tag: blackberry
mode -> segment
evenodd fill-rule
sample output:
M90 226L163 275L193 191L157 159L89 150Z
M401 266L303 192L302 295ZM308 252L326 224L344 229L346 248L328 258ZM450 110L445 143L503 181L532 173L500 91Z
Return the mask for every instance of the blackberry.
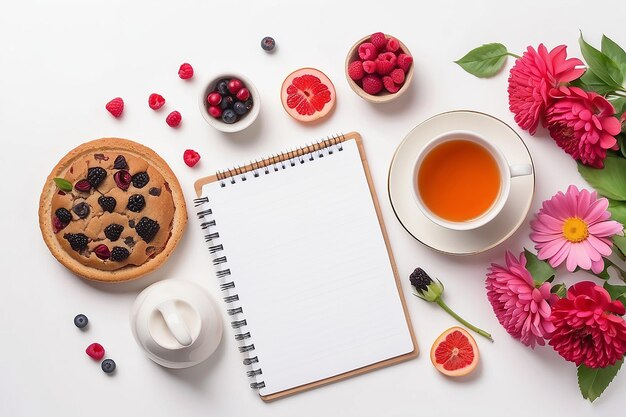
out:
M113 261L122 261L126 259L130 256L130 252L125 248L117 246L112 249L111 253L110 258Z
M149 194L152 196L159 196L161 193L161 188L153 187L149 189Z
M137 224L135 229L138 235L148 244L155 236L159 230L160 226L159 226L158 222L147 217L143 217Z
M99 167L93 167L88 169L87 177L87 181L89 182L91 186L95 188L101 184L106 177L107 173L103 168Z
M80 219L84 219L85 218L89 215L90 211L90 207L87 203L83 202L81 202L74 206L72 210Z
M127 205L127 209L134 212L139 212L144 208L145 204L145 200L143 196L139 194L134 194L129 197Z
M142 188L146 185L147 185L150 179L148 174L145 172L141 172L132 176L132 183L135 188Z
M118 155L115 160L114 163L114 169L128 169L128 165L124 156L122 155Z
M72 219L72 215L70 211L64 208L60 208L55 211L55 214L60 221L64 224L66 224L70 223Z
M88 243L88 239L87 236L81 233L74 234L72 233L65 233L64 237L70 244L73 250L80 251L86 248Z
M104 232L106 238L113 242L119 240L120 236L124 229L124 226L118 224L113 223L105 227Z
M103 210L108 212L111 213L113 212L116 206L116 201L114 197L105 196L101 196L98 200L99 205L101 206Z

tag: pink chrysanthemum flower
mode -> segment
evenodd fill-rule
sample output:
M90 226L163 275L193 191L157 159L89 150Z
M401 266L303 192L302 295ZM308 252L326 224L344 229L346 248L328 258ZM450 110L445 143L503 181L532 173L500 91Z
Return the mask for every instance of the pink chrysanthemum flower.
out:
M529 237L536 243L535 247L538 251L538 258L549 262L551 266L555 267L565 262L568 271L572 272L578 267L598 273L604 269L603 257L611 255L612 249L612 236L623 233L623 227L619 222L610 220L611 214L607 209L609 203L606 198L598 198L596 191L590 192L584 189L579 191L577 187L571 185L565 194L559 192L549 200L544 201L542 207L531 224L533 231Z
M623 304L619 301L611 301L609 294L605 289L588 280L576 284L569 289L566 298L560 299L553 307L551 317L555 330L549 343L562 357L569 361L592 368L601 368L614 364L626 354L626 323L622 317L626 312Z
M618 149L617 141L614 136L621 132L621 123L614 115L616 110L605 98L593 92L588 92L575 87L561 87L559 91L560 97L552 104L548 108L546 112L546 125L556 143L576 160L580 161L584 164L598 168L602 168L608 149Z
M528 130L533 136L547 106L551 103L550 92L564 83L570 82L580 77L585 72L584 68L575 68L583 66L583 62L576 58L566 59L566 45L558 46L549 52L544 45L540 44L537 50L529 46L521 58L517 59L510 72L508 89L510 110L515 114L515 121L522 129Z
M518 260L511 252L506 251L506 268L496 264L492 264L488 272L486 282L487 296L500 323L510 335L533 349L536 344L545 345L545 340L555 330L550 320L551 310L551 304L555 303L558 297L550 292L551 286L547 282L536 288L531 274L526 268L526 259L523 252Z

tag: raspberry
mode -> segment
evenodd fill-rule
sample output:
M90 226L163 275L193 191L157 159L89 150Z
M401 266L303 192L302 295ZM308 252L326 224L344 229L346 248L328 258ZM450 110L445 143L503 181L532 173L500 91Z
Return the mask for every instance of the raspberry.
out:
M88 243L88 239L87 236L81 233L74 234L72 233L67 233L62 237L68 241L73 250L78 251L82 250L86 248Z
M119 239L120 236L124 228L122 225L113 223L105 227L104 232L105 236L111 241L113 242Z
M108 173L103 168L99 167L92 167L88 169L87 180L91 186L95 188L99 186L106 177Z
M122 261L126 259L130 256L130 253L126 248L115 246L111 252L110 260L117 261L117 262Z
M134 194L129 197L127 205L127 209L133 212L139 213L145 206L145 198L140 194Z
M85 179L83 179L75 183L74 187L77 191L84 192L89 192L91 189L91 185L89 181Z
M104 211L111 213L113 212L116 206L116 201L114 197L106 196L101 196L98 198L98 202Z
M365 73L370 74L377 72L376 71L377 66L375 61L371 60L368 60L363 62L363 71L364 69Z
M165 99L161 95L156 93L152 93L149 97L148 102L150 108L154 110L157 110L161 108L165 103Z
M387 39L383 33L381 32L377 32L373 34L372 34L370 38L370 42L379 50L384 50L387 44Z
M127 161L123 155L118 155L115 160L114 163L114 169L128 169Z
M72 215L70 211L65 208L60 208L55 211L55 213L56 217L65 225L66 225L71 222L72 218Z
M193 67L188 63L183 63L180 67L178 73L179 77L184 80L189 79L193 77L194 73Z
M390 74L391 79L392 77L393 82L397 84L401 84L404 83L405 79L405 74L404 70L400 68L395 68Z
M413 57L407 54L402 53L398 55L397 59L397 63L398 67L402 69L405 73L408 72L413 62Z
M134 175L133 174L131 181L134 187L140 189L146 186L150 180L149 175L145 172L140 172Z
M358 47L358 53L361 60L372 60L376 58L377 52L376 48L372 43L366 42L365 42Z
M386 46L386 50L390 52L395 52L400 48L400 44L398 40L396 38L392 37L390 37L387 42Z
M362 62L357 60L349 64L348 69L348 74L351 79L355 81L361 80L365 74L363 67L363 63Z
M93 250L96 255L99 259L106 260L110 258L111 253L108 247L104 244L100 244Z
M95 360L99 360L103 358L105 354L105 349L98 343L92 343L87 347L86 352L88 356Z
M158 222L147 217L143 217L136 225L135 229L138 235L147 243L151 241L160 229Z
M128 189L132 178L129 172L125 170L120 170L114 174L114 180L117 186L121 189L125 191Z
M395 67L395 66L392 62L385 60L376 60L376 70L379 75L386 75L390 73Z
M67 225L67 224L62 222L59 218L59 217L55 215L52 219L53 232L56 234L57 233L61 230L64 229Z
M362 87L365 92L369 94L374 95L378 94L383 88L383 84L379 76L372 74L368 74L363 78L362 83Z
M389 76L385 76L384 78L383 76L383 84L386 90L391 93L395 93L399 90L399 86L394 83L393 79Z
M179 126L180 122L181 122L182 118L181 114L177 111L172 111L166 118L166 123L171 127L175 127Z
M198 163L201 158L200 154L199 154L195 151L190 149L186 149L183 155L183 157L184 161L187 166L192 167L193 167Z
M120 97L116 97L108 102L105 107L113 116L117 118L121 116L124 108L124 102L122 98Z

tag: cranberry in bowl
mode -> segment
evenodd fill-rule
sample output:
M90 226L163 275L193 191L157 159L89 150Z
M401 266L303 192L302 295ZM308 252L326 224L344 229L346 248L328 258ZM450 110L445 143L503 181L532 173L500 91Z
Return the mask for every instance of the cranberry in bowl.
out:
M234 73L223 73L213 78L200 93L199 102L200 111L206 122L218 130L228 133L241 131L251 125L257 118L260 108L260 100L258 91L252 82L242 75Z

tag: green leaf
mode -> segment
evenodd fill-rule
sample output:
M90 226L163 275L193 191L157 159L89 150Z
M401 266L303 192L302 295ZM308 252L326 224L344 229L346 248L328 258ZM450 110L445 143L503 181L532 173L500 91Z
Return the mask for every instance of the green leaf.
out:
M613 199L609 199L609 203L608 210L611 214L611 219L616 220L626 226L626 202L611 200Z
M621 359L612 366L608 366L604 368L589 368L584 365L578 366L578 382L582 397L592 402L601 396L601 395L611 382L619 370L623 363L623 359Z
M547 281L551 281L554 277L556 275L556 271L546 262L538 259L537 256L526 249L524 249L525 256L526 260L526 268L530 273L533 278L534 282L536 286L540 285Z
M610 97L609 99L610 103L614 106L615 110L615 116L619 118L626 110L626 97L618 96L620 97Z
M54 178L54 181L58 188L63 191L68 192L72 191L73 186L70 182L62 178L56 177L58 178Z
M612 300L618 300L626 305L626 285L612 285L607 282L605 282L603 286L607 291L611 297Z
M614 249L614 253L618 255L621 260L626 260L626 236L614 236L613 239L613 243L616 249Z
M466 71L475 76L481 78L485 78L493 76L501 70L507 58L508 52L505 46L499 43L485 44L472 50L464 56L455 62L459 65Z
M601 95L605 95L612 92L616 91L616 86L608 84L597 76L591 70L587 69L586 71L579 79L575 80L571 83L572 85L583 89L589 91L593 91Z
M620 153L621 151L622 156L626 158L626 134L623 133L616 136L617 141L620 148Z
M615 200L626 201L626 159L621 157L607 156L604 162L604 168L600 169L594 168L578 163L578 171L585 180L602 195Z
M581 52L591 71L599 78L603 80L608 85L612 86L615 90L622 89L621 85L624 79L624 77L616 63L606 55L589 44L585 41L581 32L579 41Z
M556 294L559 298L563 298L566 296L567 292L567 288L564 283L560 283L555 285L551 287L551 293L552 293Z
M601 51L616 63L620 69L623 76L626 76L626 52L617 44L612 40L605 35L603 35L601 43Z

